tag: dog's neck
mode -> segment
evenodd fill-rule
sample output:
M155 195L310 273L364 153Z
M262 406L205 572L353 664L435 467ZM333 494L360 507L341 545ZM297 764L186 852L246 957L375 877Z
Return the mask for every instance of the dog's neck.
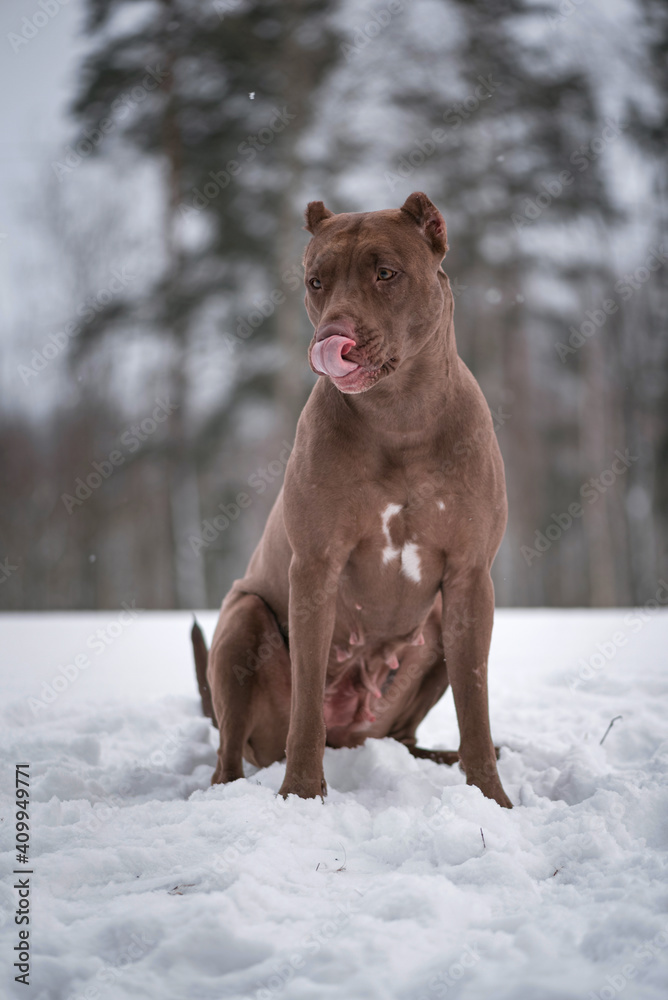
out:
M452 295L445 296L440 322L421 350L414 356L405 360L393 374L365 392L357 394L344 394L330 385L332 395L337 404L345 408L352 417L373 428L378 436L403 447L412 445L421 438L428 437L431 427L442 424L459 380L459 363L454 332Z

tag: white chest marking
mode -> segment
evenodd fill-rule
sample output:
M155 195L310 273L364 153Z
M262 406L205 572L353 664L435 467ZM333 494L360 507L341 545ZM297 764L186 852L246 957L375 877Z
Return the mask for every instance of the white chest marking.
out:
M410 542L404 544L401 553L401 570L407 577L415 582L420 582L421 578L420 563L418 548L417 544Z
M390 503L382 513L382 529L387 544L383 550L383 561L385 564L400 555L400 549L393 546L389 530L389 519L398 513L402 510L400 505Z
M401 505L389 503L381 515L382 528L386 544L382 554L384 565L398 557L400 564L400 571L407 577L416 583L421 581L421 568L418 547L415 542L405 542L402 549L392 544L389 528L389 520L402 510Z
M443 501L439 500L437 502L437 506L439 510L444 510L445 508Z

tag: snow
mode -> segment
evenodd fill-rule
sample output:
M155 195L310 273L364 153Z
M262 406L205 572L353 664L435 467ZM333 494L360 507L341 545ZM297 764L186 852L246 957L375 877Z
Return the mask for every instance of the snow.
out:
M276 764L228 786L209 787L215 756L215 733L199 713L188 641L189 616L184 613L125 612L85 614L7 615L0 618L2 725L2 856L5 872L14 866L13 764L31 762L31 996L36 1000L146 998L166 1000L238 998L420 1000L446 996L470 1000L566 1000L570 998L650 1000L666 996L668 947L668 801L666 720L668 611L646 609L606 611L497 611L490 675L493 733L503 748L499 773L516 808L507 812L466 785L459 770L415 759L392 740L372 741L357 749L326 750L325 771L330 793L325 802L276 798L285 765ZM16 892L8 874L0 884L0 960L8 997L25 995L13 980ZM457 746L454 711L449 693L422 724L422 745ZM217 615L208 611L199 617L209 637ZM616 715L622 715L600 746L600 738ZM74 673L77 655L90 663Z

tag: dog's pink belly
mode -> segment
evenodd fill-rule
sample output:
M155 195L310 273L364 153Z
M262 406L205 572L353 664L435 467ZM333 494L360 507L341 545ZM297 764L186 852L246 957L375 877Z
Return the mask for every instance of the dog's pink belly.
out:
M324 705L324 713L325 725L328 730L368 723L375 720L370 703L371 693L358 686L357 679L352 670L349 670L326 690Z
M357 662L332 679L328 678L324 703L324 717L327 733L327 744L334 747L355 746L361 743L370 735L382 737L388 734L391 728L395 710L400 706L396 698L387 699L386 695L397 682L402 700L409 697L410 689L421 682L419 673L413 670L403 671L397 658L397 667L393 668L381 661L370 667L362 661Z
M345 642L337 629L340 641L335 640L330 653L325 689L324 714L328 744L332 746L354 746L362 742L367 735L384 736L391 730L394 712L389 710L387 691L394 692L389 699L395 710L408 698L413 687L420 686L424 670L442 659L440 632L441 603L440 596L410 617L411 627L399 635L389 628L386 637L364 635L363 624L354 612L347 617L353 624Z
M376 720L374 707L382 696L381 688L387 680L399 667L399 659L395 656L388 656L387 660L366 650L361 650L355 657L338 666L333 675L328 672L324 704L324 717L327 730L343 727L365 728Z

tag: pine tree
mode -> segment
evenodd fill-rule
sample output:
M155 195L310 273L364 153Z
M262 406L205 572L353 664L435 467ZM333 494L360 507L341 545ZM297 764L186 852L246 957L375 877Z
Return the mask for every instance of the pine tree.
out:
M101 141L95 150L102 157L120 143L163 164L165 263L159 278L140 295L115 304L85 327L79 339L79 358L108 336L159 336L165 339L166 386L176 408L170 418L166 489L171 497L176 606L202 605L207 601L203 559L189 543L201 524L198 473L216 458L239 453L234 439L240 415L250 400L267 401L280 413L270 432L275 442L291 435L307 388L296 375L305 343L303 318L295 309L294 290L299 284L300 183L304 168L298 143L313 113L311 98L332 57L332 42L325 18L325 0L291 0L285 3L257 0L244 4L228 0L205 6L180 0L164 0L137 15L131 0L88 0L87 30L94 44L83 68L82 83L75 107L84 136L111 119L110 142ZM216 341L208 362L217 365L227 390L202 424L189 419L189 403L198 387L187 373L201 335ZM277 303L269 317L258 305Z

